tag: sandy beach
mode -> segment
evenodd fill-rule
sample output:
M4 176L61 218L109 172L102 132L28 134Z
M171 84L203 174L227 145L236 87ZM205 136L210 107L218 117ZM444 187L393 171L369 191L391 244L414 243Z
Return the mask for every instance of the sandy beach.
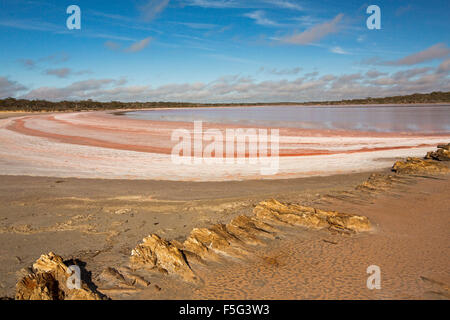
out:
M368 192L354 189L369 177L369 173L357 174L284 180L229 182L169 182L113 180L65 179L17 176L2 176L0 213L2 217L0 230L1 248L1 296L14 296L16 282L23 274L23 268L29 267L41 254L53 251L66 258L79 260L91 274L91 280L112 299L449 299L449 234L450 220L448 215L450 183L449 176L427 177L404 177L387 190ZM194 285L183 281L178 277L161 275L157 272L138 271L139 275L149 282L149 286L123 288L101 276L107 267L120 269L128 264L131 251L145 236L155 233L167 239L184 240L194 227L207 227L215 223L227 223L238 214L250 214L257 202L270 198L367 216L375 227L372 232L351 236L330 234L327 230L288 229L264 246L251 249L251 254L244 260L228 260L224 263L208 263L195 269L203 282ZM380 265L382 272L382 289L371 291L366 288L366 268L373 264Z

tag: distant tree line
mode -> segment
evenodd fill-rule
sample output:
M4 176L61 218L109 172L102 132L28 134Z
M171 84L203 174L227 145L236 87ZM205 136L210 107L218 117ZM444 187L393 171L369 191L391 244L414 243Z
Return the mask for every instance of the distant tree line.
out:
M371 98L334 101L315 101L299 103L295 102L259 103L225 103L207 104L195 103L173 102L121 102L117 101L105 102L101 102L89 100L75 101L64 101L54 102L43 100L32 100L8 98L4 99L0 99L0 111L16 111L33 112L48 111L52 112L67 111L117 110L124 109L142 109L157 108L206 107L231 106L286 105L355 105L382 104L403 104L426 103L450 103L450 92L433 92L426 94L414 94L402 96L396 96L380 98Z

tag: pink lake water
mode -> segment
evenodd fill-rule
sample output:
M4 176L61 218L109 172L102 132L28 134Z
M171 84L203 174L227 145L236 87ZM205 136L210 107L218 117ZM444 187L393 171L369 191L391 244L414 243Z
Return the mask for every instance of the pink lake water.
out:
M254 107L159 109L129 112L124 116L118 116L112 111L62 113L31 115L13 118L0 119L0 171L5 175L27 175L61 177L201 181L214 181L256 179L276 179L358 172L386 169L392 166L394 160L406 157L423 157L428 151L435 150L436 145L450 142L450 106L442 105L424 106L403 106L326 107L282 106ZM205 156L191 157L187 163L179 163L172 158L173 152L179 141L173 139L172 134L181 129L189 135L198 134L193 122L202 120L202 130L215 129L223 133L230 128L257 128L262 127L279 128L279 156L271 157L261 156L255 159L245 156L243 162L233 157L231 163L225 160L224 153L216 152L216 161L208 163ZM226 147L230 141L235 145L234 137L223 136L217 141ZM262 171L268 167L277 169L268 174ZM206 150L210 142L204 142L202 151ZM187 148L196 148L191 143Z
M245 125L310 129L348 130L383 132L406 132L445 133L450 132L450 105L408 105L404 106L275 106L208 108L178 109L161 109L127 112L126 116L134 119L160 121L180 121L184 122L201 121L213 123L225 123L234 124L241 123Z

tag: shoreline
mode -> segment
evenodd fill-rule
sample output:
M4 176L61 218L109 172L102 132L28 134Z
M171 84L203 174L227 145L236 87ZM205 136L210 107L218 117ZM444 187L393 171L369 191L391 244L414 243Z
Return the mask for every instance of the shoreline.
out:
M450 103L406 103L402 104L354 104L340 105L336 104L324 105L313 105L315 104L307 105L300 104L272 105L247 105L225 106L209 106L187 107L158 107L152 108L132 109L104 110L101 111L107 111L114 115L122 116L130 112L148 111L161 110L168 110L177 109L184 110L204 108L218 109L239 108L271 107L283 107L290 106L288 107L327 108L346 108L353 107L357 108L368 107L372 108L381 107L424 107L441 106L450 107Z
M344 108L353 107L411 107L424 107L440 105L450 107L450 102L420 103L403 103L371 104L331 104L327 105L315 104L278 104L270 105L272 104L262 105L246 105L226 106L228 105L220 106L207 106L185 107L176 107L176 106L141 108L120 109L76 110L53 111L53 110L32 111L18 110L0 110L0 119L4 119L3 115L9 117L8 114L20 114L27 115L49 113L57 113L55 114L64 113L87 112L108 112L112 114L118 113L120 115L124 113L136 111L168 110L175 109L187 109L210 108L234 108L271 107L284 106L307 107L316 107L318 108L323 107L327 108L334 107L338 108L340 107Z

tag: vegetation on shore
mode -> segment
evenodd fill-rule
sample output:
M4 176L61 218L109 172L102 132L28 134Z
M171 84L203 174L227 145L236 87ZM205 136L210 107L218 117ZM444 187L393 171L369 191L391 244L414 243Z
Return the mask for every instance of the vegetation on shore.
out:
M416 94L401 96L396 96L380 98L371 98L334 101L314 101L301 103L297 102L259 103L221 103L209 104L195 103L173 102L121 102L117 101L105 102L101 102L89 100L77 101L64 101L54 102L43 100L32 100L8 98L4 99L0 99L0 111L17 111L32 112L49 111L53 112L60 111L76 111L99 110L138 109L158 108L205 107L230 106L287 105L358 105L381 104L403 104L426 103L450 103L450 92L433 92L426 94Z

